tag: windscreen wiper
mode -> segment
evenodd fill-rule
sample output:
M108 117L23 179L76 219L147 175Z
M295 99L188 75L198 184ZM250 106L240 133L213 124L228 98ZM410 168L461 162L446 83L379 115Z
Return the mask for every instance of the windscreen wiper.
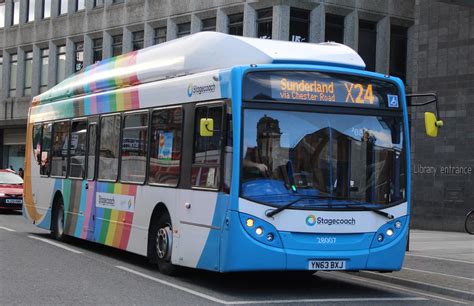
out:
M343 197L339 197L328 194L329 195L300 195L303 196L275 209L267 211L265 214L267 217L271 217L290 207L298 202L302 200L315 199L323 198L338 199L343 199ZM353 208L355 210L371 211L375 213L385 217L389 219L394 219L394 216L388 213L378 209L365 206L356 206L344 204L345 205L337 205L337 207ZM352 200L347 200L350 201Z

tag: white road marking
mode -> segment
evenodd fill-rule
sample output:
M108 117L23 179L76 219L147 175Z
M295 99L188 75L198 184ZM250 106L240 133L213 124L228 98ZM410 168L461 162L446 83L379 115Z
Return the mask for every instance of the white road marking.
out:
M381 301L379 302L388 301L424 301L428 299L420 297L404 297L400 298L392 297L388 298L335 298L313 299L304 299L282 300L273 300L251 301L229 301L225 303L231 305L254 304L275 304L298 303L323 303L328 302L326 303L343 302L347 303L350 302L371 302L375 301L376 302Z
M448 298L440 295L434 294L429 294L419 290L408 289L401 286L392 284L388 284L384 282L356 276L346 274L344 275L337 276L338 279L348 278L353 280L360 284L361 283L370 283L377 286L382 286L384 287L406 292L413 294L421 295L440 300L443 300L460 304L471 304L463 300L453 299ZM321 271L318 273L325 274L330 274L331 272L325 272ZM332 272L333 273L337 273L342 274L342 272Z
M403 268L403 270L413 271L417 272L421 272L431 274L445 276L449 277L462 279L465 280L474 281L474 278L471 278L458 276L447 274L435 272L428 271L416 269L407 268Z
M218 303L222 304L226 304L227 302L223 300L204 294L188 288L171 283L154 277L148 275L131 269L126 267L120 266L116 266L117 268L145 278L162 284L173 288L181 290L196 296Z
M448 261L457 262L461 263L474 264L474 262L470 261L459 260L446 258L430 256L422 255L410 254L406 253L405 255L407 256L416 257L426 258L440 260Z
M336 302L354 302L389 301L416 301L427 300L426 298L420 297L404 297L396 298L398 297L376 298L334 298L312 299L298 299L276 300L270 300L228 301L223 300L197 291L157 278L151 276L131 269L123 266L114 266L120 269L142 277L159 283L191 294L214 302L226 305L262 304L266 304L301 303L313 303Z
M66 250L77 254L82 254L83 252L67 247L59 243L51 241L47 239L41 238L34 236L27 236L30 238L38 240L52 245Z
M6 227L0 226L0 230L1 229L12 232L16 232L17 231Z

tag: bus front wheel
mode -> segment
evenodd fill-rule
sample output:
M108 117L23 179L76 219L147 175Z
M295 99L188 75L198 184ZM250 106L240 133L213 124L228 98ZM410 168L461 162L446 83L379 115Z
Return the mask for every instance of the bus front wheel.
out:
M53 214L51 230L52 237L56 240L60 241L64 241L65 239L64 228L64 205L62 197L58 197L56 201L56 205L54 205Z
M160 216L152 224L152 232L151 230L153 256L156 262L161 273L168 275L175 275L179 273L179 268L171 263L171 258L173 243L173 237L172 226L171 222L170 217L166 212Z

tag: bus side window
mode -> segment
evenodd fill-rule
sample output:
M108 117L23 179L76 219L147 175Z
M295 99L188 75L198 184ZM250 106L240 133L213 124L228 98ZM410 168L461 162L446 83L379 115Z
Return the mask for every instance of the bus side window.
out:
M194 152L191 179L191 183L193 187L210 188L218 188L220 181L220 171L222 147L221 137L222 133L222 112L223 108L220 104L219 106L202 106L196 108L195 117L194 144ZM204 118L212 118L214 123L212 136L200 136L200 121Z
M33 126L33 137L32 141L33 147L32 146L34 160L36 161L37 165L40 165L41 157L41 146L42 126L41 124L37 124Z
M165 185L174 187L178 185L180 172L181 152L182 139L183 119L183 110L179 107L157 110L153 111L151 123L151 134L149 176L149 184L156 184Z
M40 174L40 175L47 176L50 174L50 160L51 140L51 136L52 124L48 123L43 125L42 135L41 148Z
M233 130L232 113L232 109L230 101L226 102L226 114L225 118L226 130L226 137L224 141L225 144L224 149L224 191L229 194L230 190L231 182L232 169L233 147Z
M89 129L88 134L88 138L87 171L87 179L90 180L94 180L95 178L95 168L96 154L97 132L97 124L95 123L90 123L88 129Z
M121 122L121 115L109 115L101 118L100 138L99 149L99 157L98 180L117 181L118 170L119 149Z
M53 146L51 156L51 176L66 177L67 173L68 157L69 135L70 129L70 121L63 121L61 122L55 122L53 125L53 140L52 142Z
M87 127L87 122L84 118L83 120L75 121L72 122L71 138L70 147L70 164L69 177L74 178L84 178L85 170L86 141Z
M124 126L122 136L121 165L121 181L125 182L144 183L146 172L146 164L148 140L148 113L135 113L133 114L125 114L124 121Z

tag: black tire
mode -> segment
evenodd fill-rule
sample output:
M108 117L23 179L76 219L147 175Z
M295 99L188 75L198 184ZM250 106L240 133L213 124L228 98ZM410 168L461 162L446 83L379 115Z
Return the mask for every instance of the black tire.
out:
M170 217L168 213L165 213L156 218L152 221L150 234L151 252L151 256L150 261L157 264L158 268L160 272L166 275L177 275L181 271L180 267L172 264L171 261L173 237L172 232L172 225Z
M52 217L51 234L54 239L59 241L63 241L66 239L66 235L64 233L64 205L62 197L58 197L54 206L54 211L53 209Z
M472 235L474 235L474 211L470 211L466 216L465 223L465 228L466 232Z

